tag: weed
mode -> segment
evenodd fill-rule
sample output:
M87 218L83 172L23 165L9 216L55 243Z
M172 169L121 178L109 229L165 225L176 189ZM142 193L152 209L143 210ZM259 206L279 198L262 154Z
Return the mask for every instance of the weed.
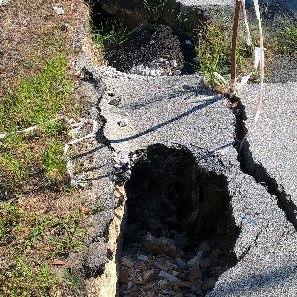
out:
M103 202L99 202L97 205L93 206L91 212L92 210L92 214L96 214L101 212L105 210L105 206Z
M11 266L7 268L4 272L0 277L1 282L0 293L7 294L4 296L50 296L52 291L56 288L60 281L56 275L50 271L49 267L45 264L41 264L38 268L34 268L23 259L21 257L17 257Z
M154 23L169 24L174 23L185 22L186 20L184 15L180 8L179 4L176 4L174 1L170 0L144 0L142 3L142 8L141 10L148 23Z
M49 144L46 150L43 155L43 167L45 171L45 174L53 181L61 181L65 178L66 172L66 163L67 161L65 156L64 155L64 145L61 141L53 140L49 143Z
M22 137L15 133L13 133L6 137L0 147L0 165L1 173L0 178L4 179L5 175L11 186L15 186L25 181L28 176L30 168L30 164L33 158L30 150L29 145Z
M228 75L230 71L231 60L230 55L232 30L230 28L218 23L213 22L208 24L204 30L198 34L198 41L196 49L197 53L198 61L198 70L202 72L207 82L214 86L217 82L214 73L216 72L222 75ZM239 41L237 53L237 63L240 68L244 66L246 58L250 58L252 54L251 51L245 43L242 37Z
M112 20L114 21L109 20L96 27L98 28L93 30L93 37L95 42L100 46L108 47L120 44L126 40L128 32L127 28L121 23L122 22Z
M81 225L82 215L79 211L72 213L64 214L60 214L59 217L51 215L28 212L10 203L0 203L0 240L2 252L9 264L5 265L0 268L0 293L7 294L4 296L50 296L50 292L61 283L65 280L71 288L79 285L78 280L73 277L70 279L69 275L58 275L53 272L47 262L52 258L65 255L72 251L78 251L84 242L85 232Z
M291 23L287 23L283 28L277 31L276 37L278 52L282 54L287 55L293 54L297 52L297 28L296 24Z
M17 130L21 128L26 128L32 125L39 124L46 131L47 129L51 130L52 129L48 123L55 118L61 113L66 112L70 101L70 96L73 90L73 84L68 72L67 60L64 54L58 54L57 56L45 62L43 69L40 74L34 77L26 79L12 92L3 99L0 109L0 129L3 131Z
M54 136L61 135L65 133L66 129L64 121L57 119L58 120L49 121L51 122L44 123L42 131L45 132L46 135L50 136Z
M79 288L82 282L81 278L71 271L71 269L66 269L65 272L65 278L67 283L70 288L74 291Z

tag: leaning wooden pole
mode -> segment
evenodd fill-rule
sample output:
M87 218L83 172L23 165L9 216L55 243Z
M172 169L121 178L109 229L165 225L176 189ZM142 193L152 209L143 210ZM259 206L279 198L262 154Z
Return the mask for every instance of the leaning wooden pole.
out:
M240 12L242 7L242 0L236 0L234 17L233 26L232 44L231 51L231 76L230 87L230 91L231 95L235 90L236 82L236 70L237 66L236 62L237 52L238 29L239 25Z

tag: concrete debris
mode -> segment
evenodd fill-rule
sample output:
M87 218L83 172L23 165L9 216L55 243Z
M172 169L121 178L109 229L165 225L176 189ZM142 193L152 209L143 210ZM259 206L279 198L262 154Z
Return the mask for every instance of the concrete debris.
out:
M176 60L169 60L162 58L157 59L159 60L155 60L149 63L149 65L145 66L142 64L137 65L132 67L133 68L129 71L131 74L135 74L147 76L167 76L180 75L181 73L180 69L178 69L178 64Z
M65 14L65 10L64 9L61 5L62 4L56 4L52 6L52 7L54 11L57 15L61 15Z
M129 122L127 118L120 118L117 122L120 127L124 127L128 125Z
M219 267L218 263L221 259L217 258L212 262L208 262L213 264L213 269L206 267L200 267L193 259L201 258L206 261L210 255L207 255L198 249L191 259L189 254L183 253L183 256L178 256L176 253L177 248L171 239L163 237L159 238L155 237L148 233L145 237L146 241L143 244L143 246L130 244L131 249L124 250L120 265L120 288L121 296L129 297L140 296L193 296L201 296L214 286L215 282L222 271L215 268ZM206 242L200 245L202 248L208 245ZM136 238L139 234L134 234Z

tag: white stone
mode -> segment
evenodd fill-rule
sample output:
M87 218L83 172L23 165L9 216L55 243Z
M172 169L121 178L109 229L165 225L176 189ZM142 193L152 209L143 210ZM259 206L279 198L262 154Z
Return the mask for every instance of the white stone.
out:
M54 12L58 15L61 15L65 13L65 11L61 5L59 4L55 4L54 6L53 4L53 8Z
M128 118L120 118L117 122L117 123L120 127L124 127L128 125L129 121Z
M175 60L171 60L170 63L171 66L175 68L177 67L177 61Z

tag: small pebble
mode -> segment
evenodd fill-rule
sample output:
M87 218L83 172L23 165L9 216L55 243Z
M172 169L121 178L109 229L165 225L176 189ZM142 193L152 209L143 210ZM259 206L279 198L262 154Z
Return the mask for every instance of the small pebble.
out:
M143 261L147 261L148 259L148 257L144 255L138 255L137 258L138 260Z
M120 127L124 127L128 125L128 121L129 122L127 118L122 118L118 120L117 123Z
M53 7L52 7L54 11L57 15L61 15L65 13L65 11L60 4L55 4L57 5L53 5Z
M177 67L177 61L175 60L171 60L170 63L171 66L173 67Z

